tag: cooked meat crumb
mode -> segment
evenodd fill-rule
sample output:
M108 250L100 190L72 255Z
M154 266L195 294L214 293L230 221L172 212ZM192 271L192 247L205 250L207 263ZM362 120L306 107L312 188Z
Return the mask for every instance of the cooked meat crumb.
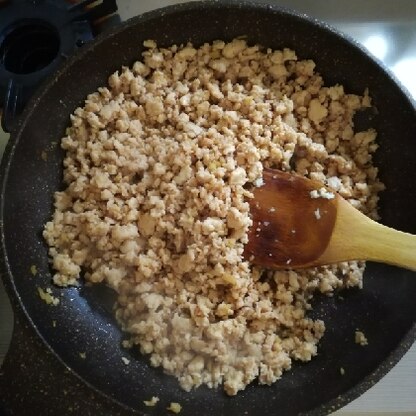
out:
M168 408L166 409L176 414L180 413L181 409L182 411L182 406L178 403L172 402Z
M299 60L293 50L272 51L239 39L228 43L217 41L196 48L190 44L159 49L154 41L146 41L142 60L111 75L108 85L89 95L83 106L75 110L61 147L65 150L64 175L66 189L55 194L55 212L44 230L57 286L77 285L82 269L86 281L92 283L104 282L117 292L116 318L141 352L149 355L151 365L163 367L166 373L176 376L184 389L189 390L204 384L211 388L223 385L228 395L234 395L257 378L260 384L273 384L292 364L292 360L309 361L317 354L317 345L324 332L324 323L307 315L315 291L331 295L337 288L361 286L364 262L351 262L300 271L286 270L264 270L243 259L243 253L251 221L248 201L255 186L261 186L263 167L283 169L324 183L367 215L376 218L377 194L383 187L372 164L372 153L377 149L375 130L353 132L353 117L355 112L371 104L366 90L363 96L348 94L341 85L326 86L311 60ZM335 195L323 188L317 197L329 198Z
M122 343L122 347L126 349L129 349L133 347L133 344L131 339L127 339L129 340L123 340Z
M146 401L147 400L143 401L146 406L150 407L154 407L159 401L160 400L159 397L153 396L150 400Z
M121 359L125 365L126 365L130 364L130 360L123 356L122 358L121 356Z
M359 330L355 331L355 342L360 345L363 346L364 346L368 345L368 341L365 335L362 331L357 331Z
M310 193L311 198L314 199L321 198L328 199L332 199L335 197L334 193L330 192L323 187L318 190L312 190Z

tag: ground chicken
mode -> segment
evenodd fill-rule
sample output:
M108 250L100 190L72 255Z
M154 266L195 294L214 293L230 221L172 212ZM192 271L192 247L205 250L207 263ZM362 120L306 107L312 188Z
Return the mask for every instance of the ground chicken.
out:
M159 49L154 41L146 41L142 60L111 75L107 86L88 96L84 106L75 110L62 145L66 153L64 161L65 190L55 194L55 212L43 231L55 273L54 282L61 286L77 284L81 271L88 282L104 282L118 293L116 316L122 327L131 337L129 345L137 345L153 366L162 366L167 373L176 376L185 391L204 384L210 387L222 385L229 395L234 395L256 379L262 384L272 384L291 368L292 360L309 361L317 352L317 345L324 332L324 323L307 316L314 291L331 295L337 288L361 286L364 263L352 262L300 271L259 269L242 258L248 228L252 225L247 199L251 197L250 186L261 186L263 167L271 167L291 171L321 181L367 215L376 218L377 194L383 187L372 164L372 154L377 148L374 130L353 132L354 112L371 105L367 91L361 96L348 94L341 85L326 86L311 60L299 60L293 50L272 51L239 39L228 43L218 41L196 48L192 44ZM320 192L310 197L330 198L334 194Z
M364 346L368 345L368 341L365 335L362 331L356 330L355 333L355 342L360 345L363 346Z

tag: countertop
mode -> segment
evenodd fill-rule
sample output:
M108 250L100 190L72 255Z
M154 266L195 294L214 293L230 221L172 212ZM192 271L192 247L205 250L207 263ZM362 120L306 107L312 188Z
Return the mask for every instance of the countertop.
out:
M330 0L282 0L270 2L300 11L329 23L353 37L364 45L390 68L416 99L416 78L414 74L416 67L416 0L397 0L393 2L386 0L344 0L340 1ZM355 415L416 415L416 346L415 344L396 366L378 383L359 398L334 414L338 416ZM0 365L5 355L11 338L14 316L0 280ZM171 0L118 0L119 13L123 20L143 12L167 5L184 2ZM0 155L2 153L8 137L0 129Z

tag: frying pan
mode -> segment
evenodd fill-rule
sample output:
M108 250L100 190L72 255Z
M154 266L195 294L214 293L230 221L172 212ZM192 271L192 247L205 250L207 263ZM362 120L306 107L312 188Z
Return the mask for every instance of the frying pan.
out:
M1 167L2 201L0 214L2 262L2 273L8 292L45 344L63 363L92 389L134 413L161 414L171 400L184 406L181 415L260 415L269 414L292 415L301 414L322 415L334 410L355 398L380 379L400 358L410 346L416 336L416 274L409 271L384 265L368 264L365 274L363 290L349 290L342 293L342 298L318 297L310 316L326 320L327 331L319 346L319 355L307 364L297 364L270 388L253 383L236 397L227 397L220 391L202 387L187 393L181 390L175 379L150 366L148 358L120 346L123 335L113 317L111 307L114 297L105 287L51 288L61 303L55 307L47 305L38 298L37 287L51 287L51 271L48 264L47 249L40 234L44 224L52 215L53 192L62 189L62 153L58 143L68 124L69 115L87 95L106 83L108 75L122 66L131 64L140 57L143 39L154 39L162 46L192 42L196 45L217 39L229 40L245 34L249 43L259 43L271 48L293 47L299 57L314 59L327 84L342 83L348 92L361 93L368 87L375 104L373 111L362 113L356 119L356 129L371 127L377 128L380 147L374 162L380 168L380 176L387 188L381 195L380 212L384 224L416 234L416 156L415 147L416 117L414 104L392 76L352 41L323 24L303 16L264 4L208 1L199 3L188 3L154 11L132 19L84 48L68 62L48 81L34 98L14 127ZM369 345L363 348L354 343L355 328L363 329L369 340ZM162 405L146 409L142 401L158 395ZM31 265L36 265L38 272L36 278L30 275ZM130 364L124 366L121 357L129 358ZM79 352L86 352L86 359L81 358ZM345 369L345 375L340 374L340 367Z

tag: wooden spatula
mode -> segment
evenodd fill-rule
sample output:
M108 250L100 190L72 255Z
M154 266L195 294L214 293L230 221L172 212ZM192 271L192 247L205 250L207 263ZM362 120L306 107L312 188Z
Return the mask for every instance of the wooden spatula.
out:
M244 257L255 264L270 268L302 268L341 262L349 260L370 260L400 266L416 271L416 236L391 229L370 219L353 207L339 195L330 191L319 182L277 170L265 169L263 176L264 184L254 190L254 198L250 200L250 208L253 224L249 231L249 241L245 248Z

